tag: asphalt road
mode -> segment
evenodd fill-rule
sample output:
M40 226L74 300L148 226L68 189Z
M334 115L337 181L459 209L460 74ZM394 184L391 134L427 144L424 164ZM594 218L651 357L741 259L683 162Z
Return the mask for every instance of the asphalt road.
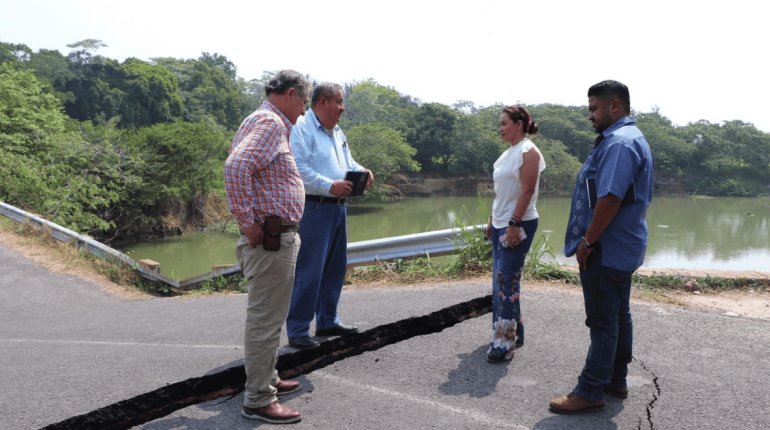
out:
M634 302L635 359L630 368L630 397L624 401L609 399L605 411L581 416L561 416L548 412L548 400L573 388L588 347L580 290L549 287L528 288L525 282L522 305L527 325L526 344L509 364L488 364L484 358L492 322L489 314L458 324L439 333L417 337L347 359L300 377L304 389L284 399L303 413L303 421L289 428L306 429L644 429L770 429L770 322L729 316L722 312L686 309L670 305ZM169 384L241 364L245 295L128 299L113 296L94 283L71 276L49 272L0 244L0 429L34 429L123 400ZM422 315L488 293L488 282L458 282L407 287L345 290L340 307L344 320L366 329L412 316ZM147 429L243 429L275 427L240 417L241 395L188 407L136 428Z

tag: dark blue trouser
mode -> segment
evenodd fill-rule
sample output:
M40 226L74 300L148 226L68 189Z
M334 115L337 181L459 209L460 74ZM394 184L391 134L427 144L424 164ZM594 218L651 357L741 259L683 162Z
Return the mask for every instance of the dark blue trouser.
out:
M633 271L629 272L616 270L601 266L601 251L597 249L589 258L588 267L580 271L580 275L584 298L586 317L585 325L590 328L590 338L591 342L583 369L573 392L581 397L590 400L598 400L603 398L603 387L610 385L625 388L629 364L632 358L633 329L629 303Z
M309 335L309 326L315 316L316 322L316 330L331 328L341 322L336 312L346 272L347 254L346 206L331 203L306 202L299 230L301 244L297 260L295 276L289 312L286 321L288 337L293 338Z
M527 235L526 239L516 246L508 248L501 247L500 236L505 233L506 228L493 228L491 236L493 256L492 309L493 334L489 351L492 355L501 356L508 354L514 346L510 341L511 336L507 332L511 324L515 324L517 342L523 342L524 336L520 305L521 277L526 256L531 246L538 224L538 219L522 222L522 227Z

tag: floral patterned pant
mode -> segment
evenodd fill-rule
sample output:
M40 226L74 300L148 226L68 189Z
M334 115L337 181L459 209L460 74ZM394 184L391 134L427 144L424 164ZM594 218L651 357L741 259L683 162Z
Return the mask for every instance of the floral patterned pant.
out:
M493 277L492 281L493 317L493 332L488 353L489 357L502 358L509 361L513 356L518 336L518 345L523 344L524 330L520 307L521 277L526 256L530 248L537 228L538 219L522 222L522 226L528 237L515 247L505 248L500 242L500 236L505 233L506 228L498 229L494 228L491 236L493 248Z

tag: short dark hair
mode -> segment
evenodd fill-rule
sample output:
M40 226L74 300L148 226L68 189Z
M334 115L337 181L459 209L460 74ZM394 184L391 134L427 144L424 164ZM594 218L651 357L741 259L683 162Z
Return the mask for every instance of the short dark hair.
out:
M315 105L320 99L324 97L328 98L336 96L337 92L343 91L342 86L338 84L330 82L322 82L314 87L311 98L311 104Z
M596 97L603 100L618 99L621 101L625 112L630 113L630 99L629 90L627 86L620 82L612 80L606 80L591 86L588 91L588 97Z
M271 93L281 94L285 94L289 89L294 88L299 92L301 96L306 96L309 92L310 88L310 84L304 76L295 70L286 69L277 72L265 87L265 92L268 97Z
M539 131L539 127L527 109L521 105L511 105L506 107L501 111L507 115L511 121L515 122L519 121L523 121L524 124L523 129L524 133L534 135Z

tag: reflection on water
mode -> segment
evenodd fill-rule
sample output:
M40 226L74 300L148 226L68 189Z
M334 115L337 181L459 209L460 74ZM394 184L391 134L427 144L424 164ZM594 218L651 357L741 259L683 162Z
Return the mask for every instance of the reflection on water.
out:
M702 199L665 197L655 199L648 213L649 242L645 268L709 268L727 270L749 270L770 271L770 199L730 198ZM350 206L349 242L452 228L462 225L485 223L491 206L491 198L463 197L436 197L414 199L377 206ZM131 245L123 248L133 259L149 258L160 262L162 274L178 279L183 279L209 271L212 265L235 264L234 247L236 236L219 233L191 233L183 236ZM542 197L538 204L540 216L538 235L547 235L550 248L560 262L573 264L574 260L563 257L562 247L569 207L569 199Z
M189 278L210 271L213 266L236 264L235 243L238 237L231 234L208 232L192 232L179 236L132 244L119 248L136 261L143 259L150 259L161 263L161 273L174 279L180 280Z

